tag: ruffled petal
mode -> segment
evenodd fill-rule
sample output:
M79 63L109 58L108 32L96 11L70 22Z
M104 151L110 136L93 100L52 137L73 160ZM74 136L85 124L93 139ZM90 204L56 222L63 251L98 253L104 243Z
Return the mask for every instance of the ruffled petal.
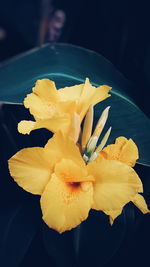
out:
M132 201L137 208L141 210L141 212L145 214L150 212L150 211L147 206L147 205L143 196L139 194L136 194L136 195Z
M27 95L27 96L24 100L24 104L26 108L29 108L31 114L36 118L42 119L46 119L50 118L59 113L59 97L58 92L55 86L54 82L47 79L37 80L35 87L33 87L33 93Z
M87 112L90 106L98 103L110 96L108 93L110 91L111 87L104 85L96 88L90 84L88 77L85 82L83 90L81 96L79 100L77 112L80 116L81 120L81 122Z
M132 167L135 165L136 161L139 157L138 153L138 149L136 145L133 141L134 140L130 139L129 140L124 137L118 137L115 142L115 144L109 145L103 149L100 154L104 156L107 159L118 160L125 163L130 166Z
M29 121L23 120L19 122L18 125L18 132L22 134L30 134L31 131L35 129L36 125L36 122L32 121Z
M100 160L93 162L88 165L88 170L91 175L95 178L94 189L94 200L93 209L100 210L106 212L111 215L113 211L120 210L130 201L133 199L138 192L144 190L140 179L136 173L132 168L125 164L121 162L113 160L106 160L102 156Z
M36 119L47 119L51 118L55 115L58 115L59 113L59 109L58 105L54 102L47 102L41 98L37 95L33 93L29 94L28 94L26 98L24 100L24 105L27 109L28 107L30 112L35 118Z
M40 97L41 98L45 101L47 102L48 101L53 102L57 102L61 99L59 99L59 95L54 82L48 79L40 79L42 80L37 80L36 85L35 83L35 87L32 88L33 93Z
M29 133L33 130L44 128L45 128L55 133L56 132L60 130L61 131L64 133L68 132L68 130L70 126L71 120L71 116L68 115L70 114L63 114L65 115L57 116L59 117L55 116L53 118L49 119L33 121L28 121L24 120L20 122L19 121L18 127L18 131L23 134L31 134Z
M23 149L18 152L12 157L10 158L8 162L10 174L17 183L20 186L27 191L33 194L42 194L43 191L50 178L51 172L50 167L48 164L44 155L44 149L40 147L33 147L35 148L31 148Z
M83 90L84 86L84 84L80 84L78 85L72 86L59 89L58 92L58 93L60 97L61 101L74 101L79 100Z
M93 188L92 183L85 183L87 182L82 183L77 186L73 186L73 185L65 182L60 179L54 174L53 174L43 193L41 197L41 207L43 215L43 219L48 226L52 228L61 233L67 230L74 228L87 218L90 209L93 201ZM86 189L84 191L84 184ZM88 184L88 187L85 185Z
M91 85L88 78L87 78L84 84L77 85L70 87L66 87L58 91L61 98L61 101L74 101L76 104L76 110L74 109L80 116L80 121L82 121L90 106L93 105L94 105L103 100L107 98L109 95L108 93L111 88L112 87L106 86L104 85L97 88Z

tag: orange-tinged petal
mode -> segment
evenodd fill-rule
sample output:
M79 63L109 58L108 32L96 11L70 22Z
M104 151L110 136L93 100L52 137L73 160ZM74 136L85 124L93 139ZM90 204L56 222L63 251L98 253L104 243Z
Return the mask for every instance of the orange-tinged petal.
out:
M141 210L141 212L145 214L150 212L150 211L147 206L147 205L143 196L139 194L136 194L136 195L132 201L133 202L136 207L137 205L137 208Z
M69 138L68 136L64 135L60 132L57 132L48 142L45 147L45 149L44 149L48 159L49 158L50 158L49 154L53 153L54 156L56 161L57 162L64 158L67 159L69 159L73 161L79 165L79 166L84 167L85 165L85 163L81 155L80 151L78 147L74 142L74 141Z
M33 147L35 148L31 148L23 149L18 152L12 157L8 161L10 173L13 178L17 183L20 186L27 191L33 194L42 194L43 191L50 178L51 172L50 167L47 162L45 157L44 156L44 149L40 147Z
M67 230L74 228L87 218L90 209L93 201L93 188L92 183L87 183L85 182L75 186L71 184L67 183L60 179L54 174L53 174L43 193L41 197L41 207L43 215L43 219L49 227L50 227L61 233ZM85 185L86 190L83 190Z
M86 181L94 181L94 180L93 176L90 175L89 177L86 166L84 168L82 165L82 167L73 161L69 159L63 159L58 163L56 164L55 169L55 173L57 176L58 177L63 180L63 181L72 183L74 182L76 183Z
M138 158L139 157L138 153L138 149L136 145L133 141L134 140L130 139L129 140L124 137L118 137L115 142L115 144L109 145L102 150L100 154L104 156L107 159L118 160L125 163L130 166L132 167L135 165L136 161Z
M31 131L34 130L42 128L45 128L53 132L61 131L64 133L68 131L68 129L70 126L71 116L70 118L69 114L63 114L65 115L57 116L59 117L55 116L53 118L42 120L38 120L34 122L35 121L28 121L22 120L24 121L19 122L18 127L18 131L23 134L30 134Z
M138 192L143 190L141 181L136 173L132 168L125 164L121 162L113 160L107 160L102 157L101 156L101 160L96 161L89 164L88 167L89 174L93 175L95 179L94 188L94 200L93 209L100 210L108 213L106 214L112 213L112 211L118 210L122 209L124 205L131 201Z

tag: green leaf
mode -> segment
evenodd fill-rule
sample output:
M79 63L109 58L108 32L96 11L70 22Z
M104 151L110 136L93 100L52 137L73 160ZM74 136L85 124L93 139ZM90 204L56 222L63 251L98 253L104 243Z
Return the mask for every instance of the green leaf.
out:
M113 128L109 143L114 141L115 138L119 136L124 136L128 138L132 138L136 143L139 149L140 158L139 158L138 163L149 166L150 164L150 121L142 111L135 105L136 98L134 95L134 102L132 97L135 90L134 85L125 79L121 73L117 71L115 67L110 62L100 55L92 51L71 45L63 44L57 44L53 45L47 45L42 48L35 49L12 60L5 64L0 70L0 101L7 103L16 103L21 104L27 93L31 92L31 89L37 79L48 78L56 81L57 88L82 83L86 77L89 77L92 84L97 86L102 84L106 84L112 87L111 97L96 106L95 119L97 119L104 108L109 105L111 106L110 119L106 128L111 125Z

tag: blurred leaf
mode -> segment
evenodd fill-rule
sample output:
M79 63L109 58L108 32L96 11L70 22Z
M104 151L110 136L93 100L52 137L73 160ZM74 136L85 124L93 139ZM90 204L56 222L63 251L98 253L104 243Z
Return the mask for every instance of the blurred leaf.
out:
M92 266L96 267L103 266L108 263L113 256L117 253L121 246L127 238L131 233L133 229L134 221L134 212L133 205L127 205L124 209L122 214L117 218L112 226L110 226L108 217L103 213L99 211L97 212L93 210L91 211L89 216L87 220L74 230L74 237L77 258L77 262L79 267L85 266L89 267Z
M32 241L40 227L41 223L41 218L40 220L41 215L38 201L31 201L31 198L30 201L26 201L15 206L10 203L10 207L5 207L3 206L0 210L1 217L0 222L0 252L1 266L6 267L16 267L20 266L21 261L23 260L29 248Z
M113 128L109 142L113 142L115 138L122 135L128 138L132 138L136 143L138 145L140 157L138 163L149 166L150 164L150 121L136 105L136 97L134 94L135 89L133 85L122 76L110 62L100 55L92 51L71 45L63 44L56 44L54 45L47 45L40 49L35 49L16 58L3 65L0 70L0 99L2 102L17 103L21 103L27 93L31 92L31 89L37 79L46 78L53 79L58 87L68 86L80 83L84 81L86 77L89 77L93 85L107 84L113 87L111 98L104 101L96 106L95 119L98 119L100 113L106 106L111 105L110 118L109 123ZM132 100L133 94L134 96L134 101Z
M68 231L64 233L60 234L57 232L51 229L45 224L43 222L43 240L46 250L48 253L52 258L56 265L56 266L61 267L75 267L76 265L75 260L75 256L73 242L73 231Z

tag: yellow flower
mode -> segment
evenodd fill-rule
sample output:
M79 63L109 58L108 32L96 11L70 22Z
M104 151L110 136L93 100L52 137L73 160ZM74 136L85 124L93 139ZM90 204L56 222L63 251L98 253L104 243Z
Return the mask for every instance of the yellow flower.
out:
M81 156L79 149L72 140L65 137L59 132L50 139L44 148L39 147L23 149L14 155L9 161L9 169L11 174L14 179L22 188L31 193L41 195L41 207L43 215L43 219L51 228L55 229L59 232L63 232L76 226L86 219L93 202L93 187L92 182L94 178L88 174L86 165Z
M109 145L103 149L100 154L104 156L105 158L110 159L118 160L132 167L134 167L137 159L139 158L138 149L136 145L133 141L132 139L128 139L124 137L120 137L116 139L115 144Z
M70 132L70 123L72 120L73 114L75 113L79 116L80 124L90 106L90 105L94 105L110 96L108 93L111 89L109 86L103 85L96 88L90 84L89 79L86 79L85 83L83 84L67 87L57 90L54 82L47 79L37 80L35 87L32 88L32 93L27 95L27 96L24 100L25 107L29 109L30 113L35 117L35 121L21 121L18 125L18 132L25 134L29 134L33 130L41 128L45 128L53 132L60 130L64 132Z
M101 162L102 157L106 159L107 161L111 161L113 165L114 164L118 164L118 168L121 168L121 164L123 167L125 171L125 168L134 167L137 159L139 158L138 148L132 139L128 139L124 137L118 137L115 142L115 144L111 144L106 147L99 153L99 157L97 158L97 162ZM149 211L145 201L142 195L138 194L143 192L143 188L141 183L140 182L138 192L129 200L131 201L144 213L150 212ZM122 208L117 207L116 210L106 210L105 213L109 215L110 215L110 220L111 224L112 224L115 218L122 212ZM131 176L131 182L132 180L132 174L133 170L134 169L130 168ZM116 166L117 169L117 165Z
M32 193L41 195L41 207L43 215L43 219L49 227L61 232L74 228L87 218L90 208L103 211L110 216L111 222L121 213L122 209L129 201L133 201L144 213L148 211L145 201L138 193L143 191L142 182L130 164L134 162L137 156L136 152L128 161L128 151L135 151L135 144L121 137L117 139L116 143L112 145L116 150L115 158L110 158L109 148L112 151L109 146L99 153L98 159L90 163L85 164L78 147L72 139L58 132L50 139L44 148L39 147L23 149L14 155L9 161L9 167L10 173L16 182L27 191Z

